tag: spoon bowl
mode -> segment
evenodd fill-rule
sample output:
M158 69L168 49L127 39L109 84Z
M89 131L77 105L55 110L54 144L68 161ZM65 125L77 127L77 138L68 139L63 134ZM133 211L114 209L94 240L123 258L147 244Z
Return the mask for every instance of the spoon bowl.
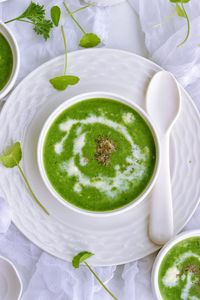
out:
M181 105L180 96L180 91L177 85L176 79L171 73L164 71L160 71L154 75L149 85L146 96L147 101L146 102L146 108L148 113L153 119L158 126L158 130L164 133L168 132L172 128L178 117L180 110Z

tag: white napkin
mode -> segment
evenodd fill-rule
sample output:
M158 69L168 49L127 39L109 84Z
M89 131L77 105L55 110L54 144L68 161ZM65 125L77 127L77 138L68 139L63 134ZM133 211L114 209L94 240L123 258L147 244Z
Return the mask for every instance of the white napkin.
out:
M185 18L175 16L167 20L168 17L175 13L175 4L173 4L168 0L151 0L151 5L148 5L146 0L128 0L139 16L142 28L145 34L145 38L146 46L149 52L151 59L175 75L181 84L185 87L192 97L198 107L200 108L200 91L198 88L200 81L200 47L197 45L200 44L200 5L199 0L192 0L184 5L189 17L191 24L191 32L188 41L180 47L176 47L184 38L187 30ZM163 22L162 26L154 26L156 25Z
M0 197L0 235L6 233L11 223L11 219L12 215L10 207L7 201L2 197Z
M127 0L99 0L95 1L91 0L84 0L84 2L89 4L91 3L95 3L93 2L97 3L94 5L99 6L103 6L101 7L106 6L110 6L118 4Z

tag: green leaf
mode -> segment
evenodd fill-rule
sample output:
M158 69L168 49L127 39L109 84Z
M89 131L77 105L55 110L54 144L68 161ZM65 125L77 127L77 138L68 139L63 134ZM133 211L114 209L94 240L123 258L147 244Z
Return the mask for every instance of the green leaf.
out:
M64 76L60 76L50 79L50 82L55 89L62 91L66 89L69 85L74 85L78 83L80 79L79 77L71 75L62 75Z
M192 0L170 0L170 2L175 3L187 3L191 1Z
M22 153L21 146L19 142L17 142L11 146L1 155L0 156L0 160L4 167L5 166L7 168L12 168L18 165L22 158Z
M79 253L75 256L74 257L72 261L72 264L74 268L79 268L80 264L82 263L89 258L95 254L92 253L87 251L83 251Z
M50 32L53 27L53 23L49 20L43 19L45 20L39 21L41 22L35 23L35 24L33 28L33 29L38 35L42 35L46 41L50 36Z
M53 6L51 9L51 17L53 24L57 27L59 23L61 14L61 11L59 6Z
M82 263L86 264L85 265L88 269L94 276L99 283L104 289L111 297L114 300L118 300L116 296L110 291L99 277L97 274L90 266L86 261L89 258L95 254L92 253L87 251L83 251L74 256L73 261L72 259L72 264L74 268L79 268L80 264Z
M17 142L13 144L13 145L6 149L6 151L1 155L0 156L0 161L4 167L5 166L7 168L12 168L17 166L18 169L21 175L33 198L36 202L43 210L45 213L49 215L49 213L46 209L40 202L37 198L32 189L22 169L19 164L22 158L22 152L20 142Z
M176 11L178 16L181 17L186 18L185 12L184 11L181 6L177 3L176 4Z
M17 19L20 19L25 18L33 21L38 20L36 21L43 20L45 16L45 9L43 5L40 5L36 3L32 2L31 2L29 6L27 8Z
M49 20L45 19L45 10L44 6L33 2L30 3L30 4L24 12L19 16L13 19L7 21L4 23L9 23L14 21L18 21L25 22L29 23L33 25L33 29L38 35L42 35L46 41L49 38L51 29L53 28L53 24L51 20Z
M96 46L101 43L101 39L95 34L93 33L86 33L81 39L79 43L80 46L84 48L91 48Z

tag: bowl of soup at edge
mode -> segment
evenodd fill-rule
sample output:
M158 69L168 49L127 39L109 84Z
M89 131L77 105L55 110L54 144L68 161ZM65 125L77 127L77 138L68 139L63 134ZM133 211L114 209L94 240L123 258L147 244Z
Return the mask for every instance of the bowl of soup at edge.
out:
M161 250L155 260L152 271L152 286L154 294L157 300L179 300L200 299L200 230L192 230L181 233L168 242Z
M17 43L13 35L6 25L2 22L0 20L0 71L1 69L0 76L0 99L2 99L10 92L14 85L16 81L18 74L19 69L20 59L19 51Z
M92 92L76 96L61 104L47 119L40 133L37 150L37 157L40 174L48 190L57 200L69 208L79 213L100 216L108 216L121 213L133 207L141 202L151 190L157 178L160 158L160 150L158 137L152 122L147 114L137 105L130 100L115 94L104 92Z

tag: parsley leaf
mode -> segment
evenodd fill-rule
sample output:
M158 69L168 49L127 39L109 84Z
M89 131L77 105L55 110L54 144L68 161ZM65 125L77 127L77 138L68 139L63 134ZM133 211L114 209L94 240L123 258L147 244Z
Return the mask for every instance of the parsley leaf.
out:
M33 29L38 35L42 35L46 41L50 36L50 31L53 26L51 21L45 19L41 21L36 23L35 24L33 28Z
M92 33L86 33L81 39L79 43L80 46L85 48L89 48L97 46L99 43L100 45L101 40L96 34Z
M57 27L59 23L61 14L61 11L59 6L53 6L51 9L51 17L53 24Z
M6 149L6 151L2 154L0 156L0 161L4 167L9 168L17 167L27 187L33 198L36 202L43 210L45 213L49 215L49 213L46 209L37 198L32 189L19 163L21 163L20 162L22 158L22 152L20 142L17 142L13 144L13 145Z
M31 2L25 11L19 16L13 19L7 21L4 23L9 23L14 21L18 21L25 22L29 23L33 25L33 30L39 35L44 36L42 37L46 40L49 38L51 29L53 28L53 24L51 20L49 20L45 19L45 10L44 6L33 2Z
M25 18L33 21L37 20L35 21L43 20L45 16L45 9L43 5L40 5L36 3L32 2L30 4L24 12L18 17L15 19L23 19Z
M104 289L111 297L112 299L117 300L116 296L109 290L98 276L96 273L90 266L86 261L89 258L95 254L92 253L87 251L83 251L74 256L73 261L72 259L72 264L74 268L79 268L81 263L84 263L85 265L94 276L99 283Z

